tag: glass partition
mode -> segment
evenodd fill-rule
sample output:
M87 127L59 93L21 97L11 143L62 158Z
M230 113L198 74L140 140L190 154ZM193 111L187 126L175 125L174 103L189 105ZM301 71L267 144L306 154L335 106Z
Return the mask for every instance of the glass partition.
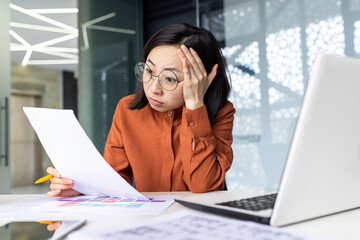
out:
M200 25L212 31L222 45L223 52L227 60L232 83L232 91L230 99L234 104L237 110L235 118L233 137L234 161L231 170L226 174L228 189L235 189L247 187L277 185L280 180L302 99L315 57L320 53L331 53L356 57L360 57L360 2L356 0L241 0L224 0L221 7L216 7L213 1L199 0L199 7Z
M11 180L10 163L10 118L9 116L10 112L9 108L10 104L11 84L11 79L10 74L11 70L10 59L10 53L9 49L10 43L10 38L8 33L10 28L10 19L9 0L5 0L0 2L0 14L1 18L0 25L0 32L2 37L0 39L0 55L2 61L0 65L0 194L6 194L10 193Z

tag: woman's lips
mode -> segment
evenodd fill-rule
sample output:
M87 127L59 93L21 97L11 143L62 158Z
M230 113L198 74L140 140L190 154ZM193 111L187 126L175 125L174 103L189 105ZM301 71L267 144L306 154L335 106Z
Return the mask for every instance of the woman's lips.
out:
M163 104L162 102L156 100L149 97L148 99L151 105L158 106L159 106Z

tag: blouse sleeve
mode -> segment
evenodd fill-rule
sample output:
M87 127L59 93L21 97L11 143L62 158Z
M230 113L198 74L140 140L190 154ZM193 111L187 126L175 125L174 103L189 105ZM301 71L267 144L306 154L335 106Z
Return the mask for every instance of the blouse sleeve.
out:
M121 117L121 101L119 101L113 119L112 125L110 129L105 147L103 156L106 161L110 164L112 168L116 171L131 185L132 183L132 179L133 173L126 154L124 147L121 129L121 125L120 121Z
M228 102L218 113L212 127L210 123L205 105L195 110L188 110L184 106L181 127L180 140L182 155L181 159L183 167L183 179L191 191L197 193L215 190L222 190L224 187L225 172L230 169L233 159L233 152L231 146L233 140L232 136L232 132L235 110L232 103Z

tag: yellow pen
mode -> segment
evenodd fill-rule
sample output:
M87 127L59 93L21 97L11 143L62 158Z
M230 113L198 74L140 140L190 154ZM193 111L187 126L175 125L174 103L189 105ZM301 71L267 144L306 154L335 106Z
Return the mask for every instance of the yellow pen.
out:
M55 222L53 221L37 221L38 223L43 224L51 224Z
M34 182L36 183L33 184L38 184L46 181L54 177L52 174L50 174L41 178Z

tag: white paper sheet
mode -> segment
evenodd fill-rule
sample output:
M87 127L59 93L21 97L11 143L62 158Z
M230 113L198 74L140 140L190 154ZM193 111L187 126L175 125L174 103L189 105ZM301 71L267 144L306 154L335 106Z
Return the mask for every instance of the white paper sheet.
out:
M268 226L251 222L242 221L218 216L206 214L188 210L184 210L179 212L158 217L127 225L112 226L107 228L95 228L84 230L80 230L69 235L67 239L73 240L77 239L98 240L116 240L120 238L123 240L151 240L155 239L190 240L217 240L221 239L232 240L242 239L261 240L313 240L318 238L307 236L278 228Z
M64 221L61 222L61 226L57 229L55 231L51 239L52 240L58 240L62 239L70 232L80 227L86 223L86 220L84 219L82 220Z
M63 197L61 198L47 197L44 193L8 204L0 205L0 220L4 219L20 221L39 220L58 220L81 219L85 217L93 218L93 216L106 215L155 215L160 213L166 209L174 203L174 198L180 196L170 195L146 195L147 199L125 198L121 197L99 196L91 196L87 195L72 197Z
M74 180L74 189L84 194L93 195L106 195L113 196L132 197L146 199L145 197L130 185L104 160L102 156L97 150L77 120L72 110L62 110L24 107L24 111L37 134L44 148L56 169L58 169L62 177Z
M50 213L55 211L63 214L70 213L74 216L79 217L73 214L85 213L84 214L122 215L126 214L131 215L155 215L160 213L174 203L175 196L171 195L146 195L147 199L146 200L142 199L104 196L92 196L87 195L83 196L65 198L52 198L54 201L47 201L42 204L37 204L27 210L29 213L48 212Z
M44 220L62 220L66 219L69 214L68 212L61 211L61 209L52 209L51 211L47 211L38 209L37 211L30 211L34 206L41 205L45 205L49 203L55 201L53 200L57 198L52 198L48 197L44 194L40 195L36 195L22 200L16 201L12 203L0 205L0 219L3 220L5 219L10 221L13 220L19 221Z

